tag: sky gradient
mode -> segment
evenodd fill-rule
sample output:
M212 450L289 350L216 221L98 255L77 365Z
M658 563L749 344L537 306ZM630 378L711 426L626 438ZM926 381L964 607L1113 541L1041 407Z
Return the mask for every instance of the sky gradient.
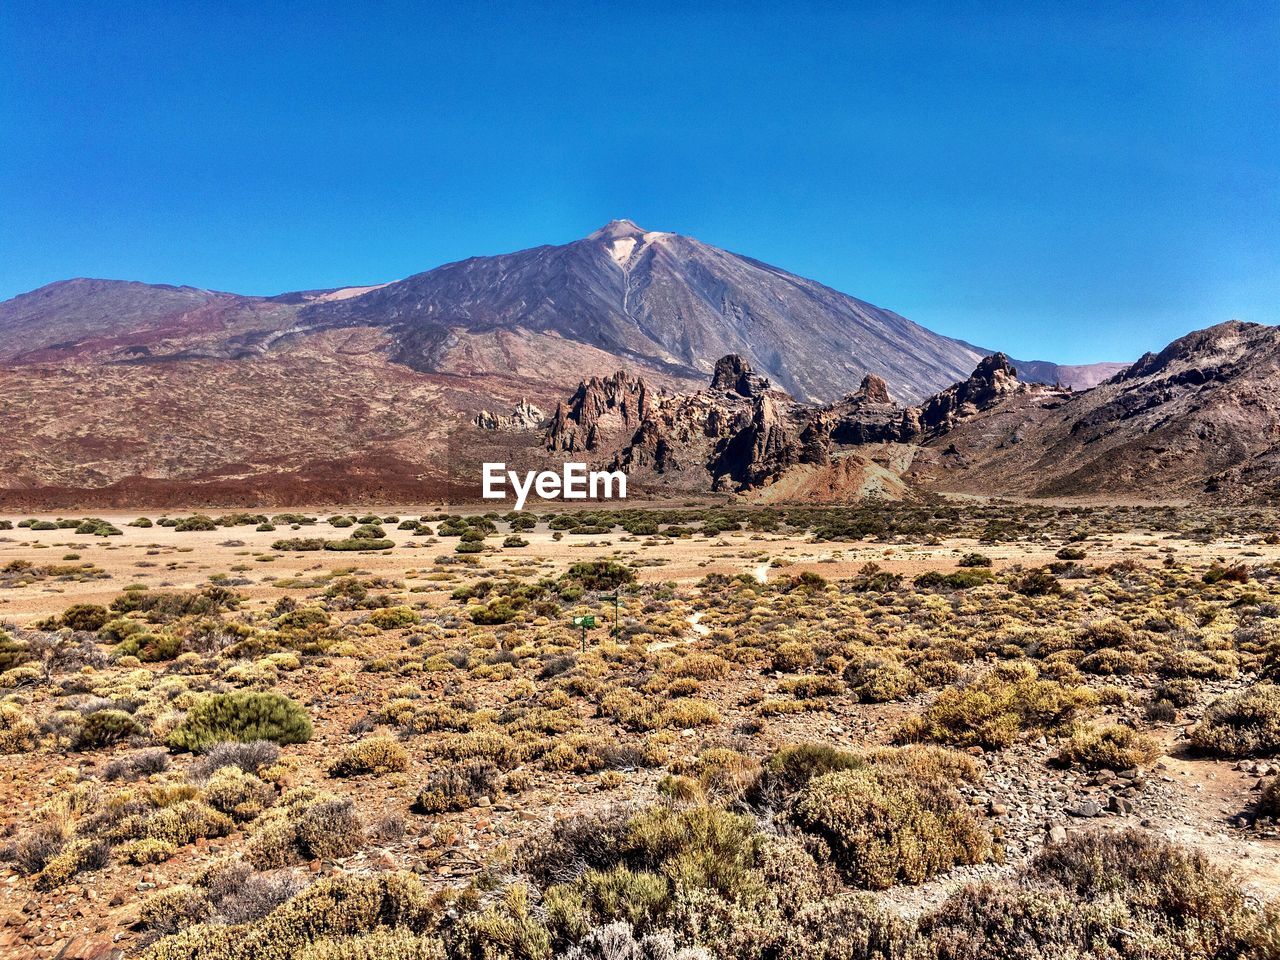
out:
M174 283L257 294L391 280L465 257L569 241L622 216L750 255L900 313L937 331L1019 356L1074 362L1132 359L1192 329L1233 318L1280 324L1280 3L1057 4L867 3L426 4L16 3L0 5L0 300L68 276L90 276Z

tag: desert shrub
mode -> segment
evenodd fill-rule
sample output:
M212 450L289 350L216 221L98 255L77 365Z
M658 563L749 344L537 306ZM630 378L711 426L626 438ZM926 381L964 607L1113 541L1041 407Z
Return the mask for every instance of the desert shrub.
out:
M125 843L116 848L116 852L127 861L136 865L144 865L164 862L176 854L178 849L177 845L169 841L153 838L144 838Z
M1190 706L1197 702L1201 685L1196 679L1188 677L1167 680L1158 686L1155 693L1155 699L1168 701L1176 707L1185 708Z
M593 560L574 563L564 575L562 579L576 582L585 590L614 590L635 581L635 572L630 567L612 560Z
M406 606L395 606L381 608L372 612L369 616L367 622L381 630L388 630L401 628L418 623L420 619L419 615L412 609Z
M964 568L973 568L992 567L992 562L990 558L980 553L971 552L963 555L958 562L958 566Z
M976 884L963 889L921 920L920 931L936 960L984 960L991 957L1110 957L1119 960L1145 960L1152 957L1185 958L1265 957L1274 955L1274 916L1248 907L1239 882L1227 871L1210 863L1202 854L1185 851L1154 835L1138 832L1090 831L1044 847L1029 864L1009 881Z
M202 515L195 515L179 519L173 527L176 532L213 531L217 529L217 524L212 518Z
M679 677L685 677L703 680L721 679L729 673L729 664L723 659L715 654L705 653L693 653L682 658L670 668L673 675Z
M420 880L406 873L387 872L372 876L341 876L322 879L249 926L233 927L200 923L157 942L143 956L148 960L293 960L311 944L384 930L400 929L420 934L434 930L442 913L441 898L431 893Z
M939 571L927 571L917 576L913 581L916 588L927 589L961 590L979 586L990 581L994 575L988 568L972 568L946 573Z
M551 960L551 944L548 930L535 916L530 904L527 889L519 884L506 887L501 898L480 909L466 914L449 931L448 954L458 960L498 960L505 957L514 960Z
M38 728L36 722L17 705L12 703L0 703L0 754L11 754L28 752L36 745L38 738Z
M804 788L814 778L838 771L861 769L866 763L858 755L823 744L810 743L783 747L767 759L763 766L757 783L749 793L758 800L792 796Z
M86 518L75 525L74 531L77 535L112 536L121 536L123 532L109 522L99 518Z
M558 738L554 746L543 755L542 762L546 768L580 773L595 773L599 771L641 767L645 765L643 756L637 749L618 743L615 738L578 734Z
M1190 733L1191 744L1201 750L1215 755L1232 758L1273 755L1280 751L1280 686L1269 684L1259 684L1244 690L1227 695L1215 701L1208 707L1202 720Z
M1025 596L1038 596L1055 595L1061 593L1061 585L1049 570L1042 568L1029 571L1015 578L1010 585L1014 591Z
M759 867L768 840L752 818L705 806L674 809L663 805L636 813L611 813L562 821L521 852L522 861L533 877L545 882L571 875L577 879L551 887L546 894L548 914L553 916L551 927L561 935L574 928L581 930L584 921L604 922L622 917L634 923L661 920L673 906L674 886L667 878L678 881L679 888L700 896L713 895L730 901L763 896Z
M1055 553L1055 557L1060 560L1067 561L1077 561L1085 559L1087 554L1084 548L1076 546L1064 546Z
M790 922L779 927L776 941L769 945L768 956L788 960L899 960L913 955L913 948L919 947L913 924L880 907L870 894L856 894L804 904Z
M254 872L248 863L234 861L224 868L201 876L200 885L208 891L210 898L216 902L219 919L228 924L247 923L261 919L305 889L307 883L288 872Z
M630 923L621 920L594 927L576 944L567 950L562 956L562 960L709 960L709 955L705 949L689 947L677 948L672 932L668 930L655 931L638 936Z
M1240 583L1247 583L1249 579L1249 573L1247 568L1241 564L1225 566L1215 561L1202 576L1203 583L1210 585L1221 582Z
M1145 664L1143 656L1133 652L1104 648L1095 651L1085 656L1079 663L1080 670L1087 673L1105 676L1127 676L1140 672Z
M283 552L303 552L325 550L326 542L325 538L313 537L307 538L295 537L277 540L272 543L272 549Z
M828 846L833 863L854 885L883 890L899 881L920 883L957 865L979 863L991 856L991 842L955 790L936 778L922 778L893 765L871 764L864 768L832 772L811 780L793 806L793 815L800 827L822 839Z
M403 746L390 738L378 737L362 741L345 748L341 755L332 762L328 772L331 777L347 777L365 774L380 774L405 771L408 767L409 755Z
M1060 762L1070 765L1077 764L1089 769L1125 770L1147 765L1153 762L1159 754L1159 748L1152 738L1127 726L1110 725L1100 728L1079 727L1062 743L1058 756Z
M113 709L102 709L84 717L75 737L76 748L82 750L92 750L113 744L139 733L140 728L132 716L125 711Z
M247 773L235 766L222 766L209 777L203 793L204 800L213 808L239 821L247 821L255 818L275 801L275 788L251 773Z
M223 741L241 741L267 740L279 744L301 743L309 740L312 732L311 722L304 708L281 694L254 692L236 692L209 696L197 702L169 736L169 746L179 749L201 752Z
M851 663L844 669L843 676L853 694L863 703L883 703L905 698L921 691L924 685L914 672L892 659L877 657L866 657Z
M133 656L144 662L162 662L176 659L182 652L185 644L183 638L174 634L164 633L153 633L143 630L131 631L116 647L116 655L120 657Z
M807 668L814 662L815 652L812 645L798 641L784 641L776 646L771 655L771 668L777 672L796 672Z
M435 766L429 773L426 781L418 793L412 805L414 812L428 814L463 811L470 808L483 796L494 797L499 787L499 771L492 763L479 762Z
M185 884L177 884L166 889L154 892L143 900L138 910L138 921L142 927L154 933L167 934L207 919L212 911L212 905L204 891Z
M297 841L305 853L316 859L329 859L347 856L356 851L364 840L363 827L351 799L333 799L320 801L309 806L298 820L296 831Z
M152 749L138 752L111 760L104 769L104 778L110 781L119 780L132 780L164 772L170 768L170 758L164 749Z
M77 837L70 840L48 859L43 868L35 878L35 886L38 890L47 891L62 885L83 871L100 869L106 866L109 860L109 847L106 842L95 838Z
M922 716L907 721L899 732L900 739L908 741L925 739L960 746L979 746L993 750L1009 746L1021 734L1055 734L1063 731L1080 715L1096 703L1096 697L1085 688L1069 686L1039 677L1034 667L1024 663L1000 664L973 682L944 690Z
M142 825L144 837L163 840L181 847L198 839L220 837L230 833L234 825L228 816L200 801L187 799L178 801L151 814Z
M245 742L219 742L205 751L192 769L192 776L198 780L205 780L222 767L234 766L246 773L259 774L263 769L271 766L278 760L280 750L276 743L265 740L256 740Z
M110 614L106 607L96 604L81 603L73 605L65 610L59 618L62 626L75 630L96 631L102 628L110 618Z
M437 755L457 761L479 760L492 763L502 769L508 769L518 763L527 754L525 748L509 735L501 731L481 729L470 732L455 734L437 741L430 745L431 751Z
M378 929L373 932L335 939L321 940L302 949L296 956L296 960L445 960L444 946L439 938L433 935L421 936L405 929Z
M328 551L350 552L355 551L376 551L394 548L394 542L389 539L354 538L339 540L327 540L324 545L324 549Z

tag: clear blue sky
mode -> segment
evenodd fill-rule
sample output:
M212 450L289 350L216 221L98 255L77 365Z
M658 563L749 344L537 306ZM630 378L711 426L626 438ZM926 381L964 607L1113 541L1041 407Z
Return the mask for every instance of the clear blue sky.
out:
M9 0L0 7L0 299L71 275L123 278L259 293L389 280L467 256L568 241L620 216L746 253L897 311L939 331L1023 356L1070 362L1131 358L1191 329L1233 317L1280 324L1280 3L1128 3L673 3L67 3Z

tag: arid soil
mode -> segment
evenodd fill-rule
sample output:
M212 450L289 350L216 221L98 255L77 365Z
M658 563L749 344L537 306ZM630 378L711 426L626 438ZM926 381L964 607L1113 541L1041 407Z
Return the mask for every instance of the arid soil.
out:
M393 548L372 552L272 549L282 538L345 537L324 520L336 511L294 511L319 523L260 531L252 524L193 531L129 525L139 512L94 513L123 533L117 536L76 535L73 530L1 529L0 627L28 640L57 631L55 619L77 603L110 607L127 587L192 594L217 584L241 598L220 617L263 631L286 609L324 606L335 632L329 647L271 661L272 649L187 649L175 659L124 659L104 641L100 660L15 678L0 693L36 723L39 732L0 766L0 823L12 844L54 815L74 826L85 815L65 800L74 793L87 811L149 783L106 780L111 760L161 746L187 702L154 706L158 682L174 682L191 691L274 690L305 706L315 727L309 741L283 746L273 783L282 791L305 786L352 801L367 834L349 855L295 859L284 868L305 882L324 876L406 869L439 886L462 885L571 813L660 802L672 776L696 779L708 749L729 748L758 764L784 745L817 742L856 752L892 744L904 721L925 711L940 693L935 684L872 703L857 695L854 680L810 702L786 685L821 666L779 667L776 645L789 640L817 645L837 630L835 611L852 611L906 663L908 647L896 648L895 631L970 637L998 630L1013 644L1022 617L1067 633L1103 618L1142 619L1125 605L1126 583L1169 577L1161 589L1182 599L1144 601L1153 609L1214 608L1220 630L1202 616L1197 643L1217 651L1248 625L1247 604L1280 602L1280 546L1247 517L1225 525L1130 511L1116 524L1046 520L1039 532L997 541L941 528L931 535L820 541L808 530L717 529L707 536L695 518L674 536L553 531L545 521L519 534L528 545L507 547L508 523L500 519L481 553L459 555L457 539L398 528L405 517L439 527L439 504L339 510L377 515ZM1001 857L877 894L889 908L913 917L973 879L1009 874L1049 838L1089 828L1142 827L1195 848L1239 874L1251 896L1280 897L1280 838L1249 814L1266 771L1193 750L1187 736L1211 701L1254 683L1258 660L1242 654L1220 675L1200 677L1193 701L1159 721L1145 713L1162 676L1157 651L1140 671L1110 675L1070 672L1081 687L1106 691L1083 723L1126 723L1154 737L1159 754L1135 773L1054 765L1062 731L1024 730L1005 748L963 747L985 771L961 792L1003 849ZM715 720L644 727L618 721L588 697L551 710L567 724L527 738L527 756L507 764L508 785L459 812L417 814L412 804L451 733L414 731L386 720L388 704L455 704L499 712L540 702L556 680L547 663L574 656L582 636L568 620L586 612L598 617L575 670L667 700L655 678L680 676L678 695L714 704ZM225 834L182 844L160 863L134 864L119 855L50 886L11 862L0 868L0 956L73 958L136 954L159 935L139 916L145 899L245 850L258 825L250 817ZM608 560L624 564L636 577L620 589L620 640L608 638L614 610L607 588L560 596L557 608L523 609L505 624L477 623L475 603L456 594L483 582L564 580L575 563ZM132 735L103 747L79 747L52 718L59 710L85 715L89 696L128 701L143 718ZM564 740L613 739L654 755L651 761L598 770L547 761L550 748ZM373 735L397 737L409 754L406 769L349 777L329 775L342 750ZM385 598L385 608L412 610L413 624L374 626L369 606L343 606L330 587L354 579ZM953 591L912 584L923 573L955 574L970 553L990 559L993 580ZM1056 564L1063 600L1019 593L1020 576ZM198 756L175 749L152 785L195 782ZM880 609L899 624L880 630L864 578L888 574ZM994 640L961 665L961 677L976 675L998 659ZM1059 557L1073 525L1085 556L1065 570ZM1247 582L1202 583L1205 570L1248 569ZM725 668L702 674L691 668L698 654L723 655ZM471 654L447 664L444 655L465 647ZM724 800L704 781L705 802Z

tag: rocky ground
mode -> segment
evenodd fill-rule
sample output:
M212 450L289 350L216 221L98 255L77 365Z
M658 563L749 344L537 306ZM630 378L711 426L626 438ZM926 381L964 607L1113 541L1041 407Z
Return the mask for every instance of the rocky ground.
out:
M393 549L349 555L271 549L283 535L310 535L313 529L257 531L252 525L193 532L127 526L136 513L105 515L124 534L99 538L20 528L0 532L0 569L17 561L90 565L95 575L74 578L6 576L0 583L0 623L21 634L78 603L109 604L128 583L177 592L223 583L243 597L240 618L266 618L282 596L311 603L335 572L386 583L397 601L416 606L424 624L452 625L463 609L451 591L485 576L560 577L575 561L613 559L633 567L639 579L623 612L650 670L662 672L691 652L716 651L748 621L704 584L707 574L745 575L770 596L771 585L811 573L837 585L866 574L868 563L902 577L957 569L957 559L978 550L989 556L999 577L1053 562L1062 540L1049 535L985 544L970 534L822 542L802 530L765 532L742 529L670 538L609 533L562 536L544 524L524 534L528 547L489 550L463 568L449 562L456 541L417 536L385 523ZM856 750L886 745L903 719L926 711L939 694L937 688L875 704L842 693L806 709L767 715L760 704L782 697L787 674L750 665L698 683L697 695L717 705L715 724L664 731L666 764L622 769L615 778L528 765L529 785L479 799L466 811L422 817L409 811L428 759L421 738L405 740L414 760L406 771L345 781L325 776L333 756L368 735L368 718L410 686L428 703L465 696L482 705L508 703L529 672L502 676L390 671L369 664L384 660L402 663L413 633L365 629L363 613L337 615L352 642L266 683L307 706L316 726L310 741L285 748L288 784L316 786L355 800L368 840L348 856L312 859L287 868L299 877L407 869L442 885L461 884L567 815L614 805L652 803L667 773L690 768L709 748L728 748L760 760L787 743L818 742ZM1251 894L1268 899L1280 894L1280 843L1273 828L1249 815L1258 787L1274 770L1273 761L1213 759L1189 750L1187 736L1211 701L1255 682L1250 673L1204 681L1195 702L1167 723L1147 723L1144 712L1157 676L1086 677L1086 685L1121 689L1090 722L1123 721L1148 731L1159 741L1159 759L1131 770L1092 771L1055 765L1056 739L1034 731L1005 749L967 748L985 769L979 783L960 787L1004 852L1000 861L958 868L918 886L898 886L878 896L904 914L918 913L971 879L1007 874L1047 840L1094 826L1141 826L1196 848L1238 872ZM251 830L248 824L225 837L198 839L159 864L133 865L118 859L45 891L10 863L0 877L0 956L94 958L132 954L149 938L139 926L139 904L149 893L183 882L209 863L241 850ZM1265 568L1280 561L1280 546L1248 532L1176 532L1138 520L1088 537L1088 564L1096 570L1125 561L1154 572L1172 555L1189 572L1216 562ZM31 749L7 756L0 772L0 815L9 838L21 837L52 803L76 789L111 793L103 774L109 761L130 751L125 743L94 751L66 750L46 738ZM462 630L474 642L499 632L507 649L522 629L545 638L560 629L560 650L572 650L578 634L553 622L529 620L511 627ZM50 686L20 684L7 691L33 719L45 724L57 700ZM579 708L577 732L647 742L612 727L608 719ZM830 629L820 596L787 615L807 618L816 632ZM108 663L83 669L94 680L140 667ZM418 517L434 511L420 506L377 509L378 514ZM863 601L843 589L829 595L832 606ZM145 663L140 669L174 677L173 663ZM187 772L196 758L175 753L173 770ZM596 600L593 608L604 623L610 604ZM943 598L957 610L965 603L958 594Z

